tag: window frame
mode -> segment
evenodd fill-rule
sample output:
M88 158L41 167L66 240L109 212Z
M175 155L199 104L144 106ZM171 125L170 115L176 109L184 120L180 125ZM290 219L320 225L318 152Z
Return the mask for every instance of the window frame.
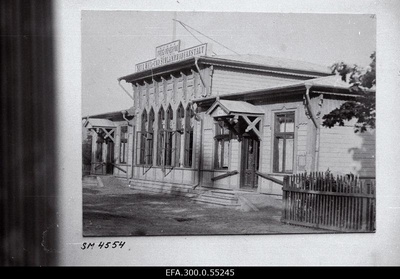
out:
M158 112L157 117L157 147L156 166L162 166L163 164L164 159L165 143L165 135L164 131L165 119L165 112L163 108L163 106L161 106Z
M174 144L175 143L174 136L175 131L174 128L174 112L171 106L169 106L166 112L166 120L165 124L166 126L165 133L165 137L164 156L165 156L164 161L164 166L169 167L174 166L174 153L175 149Z
M227 128L220 125L220 123L216 122L215 125L214 148L214 168L220 170L229 170L230 167L231 147L232 132ZM225 162L225 143L228 142L227 158L227 162ZM218 159L221 158L221 160Z
M144 109L141 115L141 130L136 132L137 136L137 138L139 142L136 147L137 151L136 153L139 157L136 163L138 166L146 165L146 152L147 138L148 118L147 111L148 110Z
M181 154L182 144L183 146L185 145L181 143L183 142L184 144L185 137L184 139L185 119L185 110L182 104L183 103L180 103L177 109L176 114L176 123L175 144L175 166L179 167L184 165L184 161L183 163Z
M194 140L194 117L195 117L193 109L189 104L184 111L185 115L184 132L184 159L183 166L187 168L191 168L195 165L193 164Z
M295 172L295 163L296 137L295 132L296 122L296 115L295 111L280 111L274 113L273 117L274 121L273 126L274 132L273 143L272 153L273 151L272 161L273 159L272 165L272 169L273 173L282 174L291 174ZM292 139L293 141L292 159L291 164L291 170L286 170L286 160L287 150L286 148L288 139ZM278 129L281 123L277 120L282 116L285 117L284 127L285 127L283 132L279 131ZM282 152L282 161L279 160L279 154L281 153L279 149L279 139L283 139ZM286 132L287 123L294 123L293 124L293 131L289 132ZM287 121L288 117L292 119L292 122ZM281 170L278 169L281 167Z
M147 134L145 152L145 160L147 165L153 165L154 144L154 132L155 114L153 108L151 108L148 115L147 128Z
M120 141L119 160L120 164L127 164L128 158L128 140L129 136L128 125L124 125L120 126ZM122 131L125 130L126 128L126 131Z

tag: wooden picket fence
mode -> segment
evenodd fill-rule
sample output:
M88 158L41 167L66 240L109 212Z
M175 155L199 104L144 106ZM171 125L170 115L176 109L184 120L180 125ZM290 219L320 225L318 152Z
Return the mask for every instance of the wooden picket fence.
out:
M375 196L376 186L375 178L362 178L351 175L340 175L334 176L330 173L318 172L312 172L285 176L283 184L283 209L281 221L284 223L312 227L345 232L375 232L375 222L376 200Z

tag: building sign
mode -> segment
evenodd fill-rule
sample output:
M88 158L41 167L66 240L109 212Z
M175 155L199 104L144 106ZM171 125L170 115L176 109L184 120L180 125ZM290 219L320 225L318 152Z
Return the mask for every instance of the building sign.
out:
M159 58L166 57L164 56L169 56L177 54L180 50L180 40L178 40L170 43L169 43L156 47L156 51L155 55L156 59Z
M144 71L153 68L176 62L187 59L192 57L201 56L205 56L207 52L207 45L206 43L182 50L180 50L180 40L178 40L156 47L156 51L155 58L135 65L136 67L136 72Z

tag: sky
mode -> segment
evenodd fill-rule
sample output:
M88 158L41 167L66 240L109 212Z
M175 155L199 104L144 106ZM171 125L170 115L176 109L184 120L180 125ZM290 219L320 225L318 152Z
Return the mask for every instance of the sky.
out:
M320 14L217 12L176 12L176 19L197 30L219 43L216 43L191 29L192 35L181 25L175 22L175 38L174 34L174 12L134 11L90 11L82 11L81 18L82 104L82 116L85 116L126 109L132 106L132 101L118 84L118 78L135 72L135 64L155 58L155 47L177 39L181 41L181 50L207 42L216 55L254 54L300 60L327 66L340 61L365 67L370 63L370 54L376 50L376 20L373 15L353 14ZM122 83L123 87L132 93L132 86Z

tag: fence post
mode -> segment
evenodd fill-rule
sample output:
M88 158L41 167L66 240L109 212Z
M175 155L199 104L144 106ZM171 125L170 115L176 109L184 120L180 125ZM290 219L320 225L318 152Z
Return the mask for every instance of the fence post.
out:
M367 197L364 197L360 200L362 201L361 212L361 230L364 231L367 229L367 223L368 199ZM366 189L365 181L360 181L360 192L364 194L364 193L368 193L368 189Z
M288 192L284 189L288 187L289 181L289 176L284 176L283 180L282 193L282 211L281 222L285 222L287 218L288 210L288 200L287 198Z

